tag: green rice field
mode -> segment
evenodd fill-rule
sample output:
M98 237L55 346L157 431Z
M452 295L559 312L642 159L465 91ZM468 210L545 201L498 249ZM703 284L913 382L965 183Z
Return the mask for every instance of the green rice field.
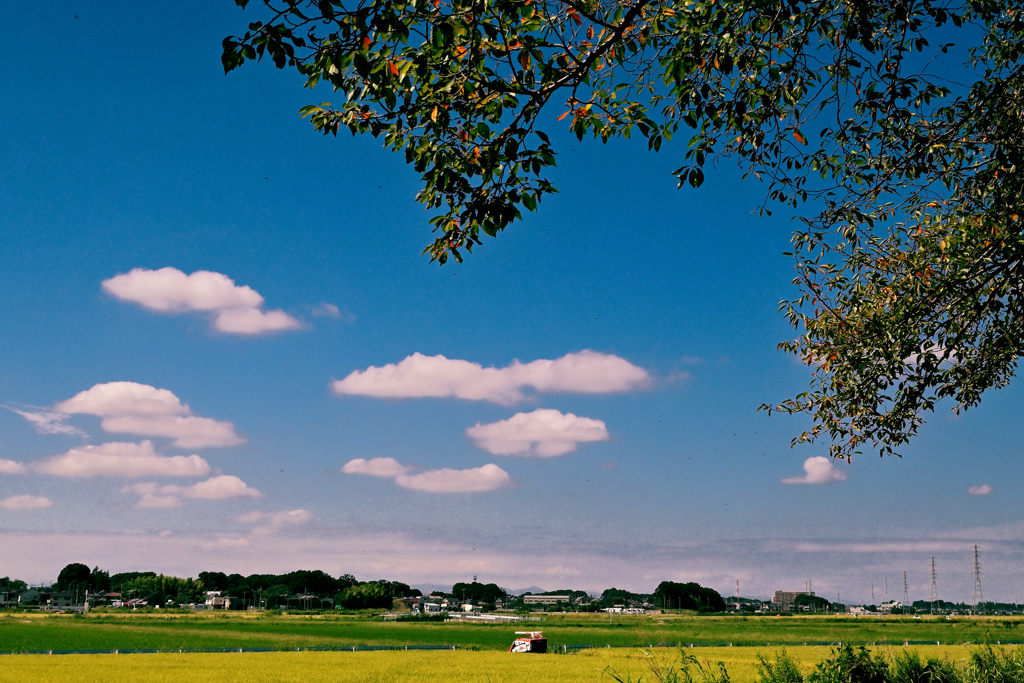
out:
M903 617L865 618L812 616L800 617L720 617L672 615L615 616L610 621L606 615L547 614L544 621L513 624L432 623L386 622L370 616L242 613L93 613L83 616L9 612L0 614L0 653L57 650L178 650L260 648L283 650L369 646L455 645L463 649L506 651L516 630L543 630L552 648L577 645L638 648L661 644L757 646L794 645L844 642L901 645L905 642L935 641L947 644L1024 641L1024 617L985 617L963 618L925 617L917 619Z
M877 643L871 649L888 657L911 649L925 657L964 663L982 642L1005 643L1024 638L1024 619L1007 617L943 618L760 617L713 617L678 614L613 617L610 622L606 615L547 614L542 622L503 624L385 622L372 615L247 613L95 612L83 616L20 612L0 613L0 652L21 654L0 654L0 682L59 681L159 682L174 681L294 681L304 683L343 681L615 681L605 672L614 670L623 681L655 681L646 668L649 655L666 664L678 657L675 648L650 646L683 643L689 653L714 666L723 661L734 683L754 683L759 680L755 666L757 654L773 656L784 646L806 674L833 650L828 646L803 643ZM550 654L512 655L506 652L516 630L541 629L549 640ZM410 647L428 645L454 646L456 650L417 650L351 651L360 647ZM207 649L263 649L267 652L187 652ZM101 654L23 654L52 651L107 651ZM906 641L929 641L933 643L904 645ZM146 654L125 652L133 650L160 651Z

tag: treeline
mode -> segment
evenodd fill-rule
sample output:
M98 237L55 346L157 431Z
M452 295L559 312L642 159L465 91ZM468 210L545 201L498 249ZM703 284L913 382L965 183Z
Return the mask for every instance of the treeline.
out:
M662 581L654 591L654 604L663 608L692 610L710 612L719 612L725 610L725 603L721 595L713 589L701 586L695 582L681 583L669 581Z
M126 572L111 574L107 571L81 563L70 563L63 568L51 590L94 594L119 593L122 599L143 599L148 605L183 604L205 602L207 592L217 591L222 597L238 599L232 603L272 608L279 607L336 608L349 609L390 608L396 598L419 597L422 593L403 582L386 580L358 581L351 573L335 577L321 570L299 570L283 574L247 574L201 571L196 578L184 578L148 572ZM594 599L585 591L565 589L535 594L569 596L568 604L553 607L596 609L620 605L716 612L725 610L725 603L718 591L692 583L662 581L653 593L637 593L612 587L603 591L599 598ZM499 602L506 606L522 605L522 597L509 596L507 590L494 583L480 583L475 581L456 583L446 596L453 601L470 602L492 608ZM0 590L18 591L26 589L25 582L4 576L0 581ZM818 598L822 604L815 607L827 607L828 601Z
M350 574L344 574L336 578L320 570L299 570L283 574L253 574L247 576L208 571L200 572L197 578L184 578L148 572L128 572L112 574L97 567L91 569L83 563L71 563L64 567L50 590L97 594L116 592L124 599L140 599L149 605L203 603L206 599L206 592L217 591L223 597L240 599L242 604L263 606L269 608L299 606L321 608L325 606L347 609L390 608L395 598L420 596L421 592L402 582L385 580L360 581ZM0 581L0 590L21 591L28 588L24 581L2 577Z

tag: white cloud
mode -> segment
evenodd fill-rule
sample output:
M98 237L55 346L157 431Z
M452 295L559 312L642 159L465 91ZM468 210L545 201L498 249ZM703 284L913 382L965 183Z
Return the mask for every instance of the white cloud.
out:
M428 492L441 493L472 492L486 492L508 487L512 484L511 476L495 464L487 464L480 467L462 470L447 469L430 470L416 474L400 474L395 479L396 484L404 488Z
M197 271L188 276L176 268L167 267L157 270L136 268L127 273L110 278L102 283L103 290L119 299L139 304L149 309L164 312L185 312L189 311L262 306L265 299L249 287L235 285L234 281L222 274L208 271Z
M254 535L269 535L275 533L283 526L304 523L309 521L314 517L311 513L301 508L289 511L267 512L254 511L235 518L237 522L248 523L258 523L258 525L251 530Z
M0 459L0 474L22 474L27 472L27 468L21 463L7 459Z
M361 459L353 459L340 469L342 473L357 474L387 478L394 478L396 484L401 487L415 490L438 493L477 492L486 492L508 487L512 485L512 479L506 472L496 465L488 464L481 467L462 470L445 469L427 470L417 472L417 468L402 465L392 458L374 458L369 460Z
M97 445L86 445L74 448L63 454L50 457L30 464L30 468L36 471L57 476L82 477L103 476L126 477L153 476L174 476L195 477L204 476L210 472L210 466L204 459L195 454L187 456L163 456L156 453L150 440L139 443L113 442Z
M388 478L397 476L405 473L409 468L400 464L393 458L375 458L368 460L360 458L354 459L345 464L341 469L341 472L349 474L358 474Z
M0 508L16 510L27 509L42 509L52 507L52 502L48 499L44 497L27 495L17 495L0 500Z
M103 291L121 300L138 304L150 310L168 313L179 313L195 311L216 312L213 327L222 332L247 335L300 328L301 324L282 310L261 311L265 299L250 287L236 285L233 280L223 274L209 271L197 271L189 275L175 268L166 267L158 270L136 268L127 273L118 275L102 282Z
M250 487L237 477L229 475L221 475L182 489L181 494L189 498L212 499L219 499L239 497L261 497L262 493L258 490Z
M258 498L264 495L260 491L247 485L237 477L229 475L220 475L190 486L160 485L153 482L144 482L122 487L122 493L132 493L142 496L138 504L141 507L175 507L180 504L180 498L203 499L222 499L242 497Z
M968 493L973 496L987 495L993 492L994 489L988 484L983 484L985 485L971 486L967 489Z
M608 431L603 421L577 416L571 413L565 414L553 409L539 409L529 413L519 413L506 420L467 428L466 433L481 448L495 455L520 455L546 457L562 455L576 450L578 443L608 440Z
M244 443L245 439L236 434L233 423L195 416L189 407L170 391L135 382L117 381L97 385L55 405L53 415L88 414L102 417L101 426L107 432L171 438L178 448L226 447Z
M194 416L123 416L102 419L101 427L107 432L134 434L142 436L165 437L174 439L174 445L180 448L226 447L242 444L246 441L236 433L232 423Z
M23 411L7 407L12 411L26 419L39 434L62 434L74 436L81 438L87 438L87 434L75 427L64 423L68 415L63 413L45 410L29 411Z
M255 308L248 308L244 309L229 309L219 312L214 321L214 327L221 332L249 335L302 328L300 322L281 310L262 311Z
M515 361L505 368L483 367L479 364L438 355L432 357L416 353L397 363L354 372L331 385L337 395L362 395L384 398L455 397L470 400L483 400L509 405L525 399L521 389L528 387L541 392L606 393L636 390L649 385L652 379L647 371L617 356L585 350L553 360L538 360L525 364Z
M53 407L58 412L68 414L87 414L104 417L131 415L190 415L191 411L187 404L183 404L177 396L168 390L134 382L122 381L97 384L67 400L58 403Z
M846 473L836 469L832 459L822 456L815 456L807 459L804 464L805 475L781 479L782 484L827 484L839 481L844 481L847 477Z

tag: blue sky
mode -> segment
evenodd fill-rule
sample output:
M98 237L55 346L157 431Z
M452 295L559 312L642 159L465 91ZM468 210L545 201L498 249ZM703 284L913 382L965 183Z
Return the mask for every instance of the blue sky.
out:
M296 114L300 106L330 100L330 92L303 90L297 76L262 63L223 75L219 41L253 18L230 3L60 3L13 9L0 112L0 406L0 516L1 574L50 581L66 562L188 575L204 570L249 573L305 568L442 585L472 578L518 586L651 589L661 580L695 580L727 593L763 596L812 581L819 594L859 603L888 578L892 597L906 569L912 600L929 597L929 557L936 556L943 599L971 599L970 545L981 547L986 598L1010 600L1023 593L1020 385L987 396L980 409L955 418L942 409L900 459L867 455L819 473L825 484L789 484L825 446L788 446L804 422L756 413L757 405L786 398L806 387L807 369L774 348L792 335L776 304L793 293L787 246L793 223L782 211L770 220L753 215L765 191L724 162L700 190L676 190L671 175L685 149L677 142L652 155L643 144L576 142L552 116L547 125L560 156L554 180L562 192L497 239L487 239L465 263L438 267L419 254L431 238L414 173L371 138L323 138ZM366 369L397 364L417 354L477 364L483 369L441 363L435 376L411 360L390 384ZM411 396L418 393L461 393L483 380L493 400ZM567 358L557 369L507 370L510 364Z

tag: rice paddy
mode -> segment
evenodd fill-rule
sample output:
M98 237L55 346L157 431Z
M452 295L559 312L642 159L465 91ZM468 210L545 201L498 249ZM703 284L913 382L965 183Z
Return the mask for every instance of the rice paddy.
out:
M865 619L813 617L704 617L660 615L612 619L591 615L548 615L545 622L514 625L384 622L367 617L335 615L177 614L94 614L83 616L7 613L0 616L0 652L91 650L120 650L122 654L12 655L0 656L0 681L154 681L294 681L304 683L335 681L609 681L604 669L611 667L623 678L653 680L647 672L645 649L666 663L677 655L673 648L648 646L661 643L703 644L732 642L734 646L686 648L703 662L724 662L733 683L757 682L756 655L775 655L782 643L807 674L832 648L803 642L877 642L874 651L890 653L910 649L924 656L964 661L979 642L1008 642L1023 631L1020 618L938 619ZM542 628L553 652L545 655L511 655L506 652L514 630ZM457 645L456 651L351 651L351 647L439 645ZM273 652L190 653L177 650L267 648ZM902 645L908 641L943 641L943 645ZM132 649L162 650L154 654L123 654ZM305 648L346 648L350 651L309 651Z

